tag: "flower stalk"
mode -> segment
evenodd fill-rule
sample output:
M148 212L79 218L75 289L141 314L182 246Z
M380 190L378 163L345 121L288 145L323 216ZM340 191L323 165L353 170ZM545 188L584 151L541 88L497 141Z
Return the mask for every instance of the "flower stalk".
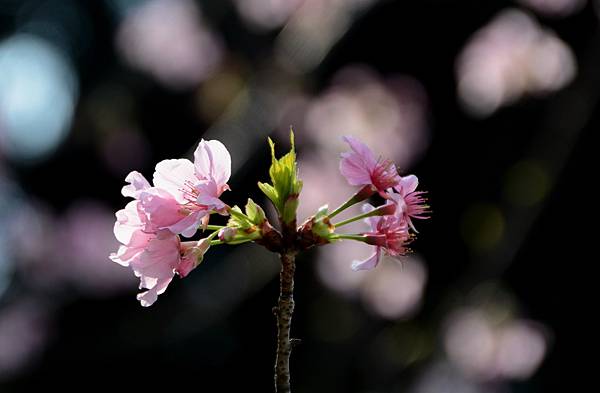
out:
M365 185L355 194L331 213L329 215L330 219L349 208L350 207L355 205L367 199L373 195L376 191L373 186L369 185Z
M332 224L337 228L362 219L375 216L382 216L394 214L396 211L396 206L392 204L386 204L368 212L359 215L340 222L336 224Z

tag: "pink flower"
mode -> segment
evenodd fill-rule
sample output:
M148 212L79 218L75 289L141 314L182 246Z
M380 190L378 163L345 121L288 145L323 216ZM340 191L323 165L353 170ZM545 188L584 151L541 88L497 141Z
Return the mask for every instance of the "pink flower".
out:
M186 159L178 159L164 160L157 164L153 179L154 185L172 196L172 201L164 194L154 196L166 204L179 203L179 209L177 213L184 217L166 227L174 233L180 233L184 236L189 237L193 235L200 224L208 224L208 216L212 211L224 213L228 206L219 199L223 192L230 188L227 184L231 171L231 159L228 151L221 142L214 140L207 141L201 140L194 154L194 163ZM165 207L163 219L173 213L170 207Z
M388 192L388 197L398 205L396 215L403 216L410 227L415 230L414 226L411 219L429 219L429 207L426 203L426 199L422 196L426 193L423 191L416 191L418 184L418 178L413 175L408 175L402 177L398 185L393 188L398 192Z
M406 246L410 241L411 237L408 230L408 225L404 219L395 215L388 215L384 216L376 216L367 218L366 221L370 224L371 228L370 232L365 233L367 243L375 246L375 252L369 257L362 261L356 260L352 262L352 268L354 271L363 270L370 270L377 266L381 258L382 253L392 256L404 255L407 250ZM365 204L362 210L369 211L374 209L371 205Z
M180 263L179 237L165 229L157 232L146 232L142 229L146 226L145 217L140 214L139 201L135 200L128 203L125 209L116 212L117 219L114 230L117 240L122 243L117 252L110 255L110 259L122 265L131 267L135 275L140 278L140 289L148 289L141 293L136 296L143 306L149 306L155 302L158 295L163 293L173 278L175 269Z
M152 305L160 294L164 293L176 273L184 277L199 264L210 243L208 239L203 239L198 242L181 243L178 236L168 230L160 229L149 232L145 230L148 226L147 217L139 207L141 201L135 200L127 204L126 208L118 211L114 231L117 240L122 243L117 252L110 255L110 259L124 266L131 267L135 275L140 278L140 289L147 289L136 297L144 307Z
M122 192L123 195L135 198L140 202L137 205L138 213L144 217L144 232L156 232L162 229L167 229L174 233L182 233L186 236L191 236L196 232L197 224L197 217L189 218L191 211L186 207L182 206L173 194L166 190L161 188L151 186L144 176L134 170L125 179L129 184L123 187Z
M200 225L208 225L208 216L213 212L225 213L227 205L219 199L220 195L229 188L227 182L230 176L231 159L227 150L223 144L216 140L208 141L202 140L195 152L195 163L185 159L176 159L164 160L157 164L153 179L154 187L139 172L133 171L125 179L128 184L122 188L122 195L140 200L138 207L139 213L145 217L144 232L155 232L162 229L167 229L175 234L181 234L186 237L192 237Z
M350 146L353 151L342 153L340 164L340 170L342 174L347 180L350 185L359 186L371 185L382 194L388 189L396 186L400 181L400 177L394 164L389 160L376 159L373 153L366 145L350 135L343 138Z

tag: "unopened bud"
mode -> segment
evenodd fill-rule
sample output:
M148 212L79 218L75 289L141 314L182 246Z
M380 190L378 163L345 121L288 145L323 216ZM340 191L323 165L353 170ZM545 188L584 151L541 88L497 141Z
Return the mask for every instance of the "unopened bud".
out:
M194 245L190 247L189 243L195 243L193 242L186 242L181 244L181 250L182 254L180 263L175 270L178 275L182 278L186 277L189 273L201 263L204 255L210 246L210 241L207 237L199 241Z
M232 227L225 227L221 229L220 229L218 234L218 238L222 241L225 242L229 242L233 240L237 233L237 229Z

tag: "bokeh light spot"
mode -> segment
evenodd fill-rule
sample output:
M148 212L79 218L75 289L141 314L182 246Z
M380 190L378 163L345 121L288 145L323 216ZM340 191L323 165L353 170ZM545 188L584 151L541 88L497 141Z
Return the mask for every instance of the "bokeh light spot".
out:
M8 156L15 160L26 162L38 160L55 150L67 135L73 113L78 87L74 72L68 61L59 50L45 41L32 35L18 34L0 43L0 149Z
M548 174L541 164L536 161L529 160L519 162L512 167L507 173L505 183L505 196L508 201L514 205L526 207L534 205L538 203L547 195L550 185L550 179Z
M475 204L466 210L462 218L461 225L461 233L467 245L475 251L486 251L496 246L501 239L504 233L505 221L502 213L498 207L493 204Z

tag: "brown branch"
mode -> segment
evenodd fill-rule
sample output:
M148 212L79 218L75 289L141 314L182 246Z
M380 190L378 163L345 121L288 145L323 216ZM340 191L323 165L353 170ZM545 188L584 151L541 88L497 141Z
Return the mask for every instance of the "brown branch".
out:
M289 362L293 341L290 337L291 320L294 309L293 291L294 287L295 257L296 251L287 251L280 254L281 263L280 282L280 293L277 307L275 308L275 312L277 319L277 327L278 331L277 342L277 351L275 367L275 391L278 393L287 393L291 392L290 379L290 371Z

